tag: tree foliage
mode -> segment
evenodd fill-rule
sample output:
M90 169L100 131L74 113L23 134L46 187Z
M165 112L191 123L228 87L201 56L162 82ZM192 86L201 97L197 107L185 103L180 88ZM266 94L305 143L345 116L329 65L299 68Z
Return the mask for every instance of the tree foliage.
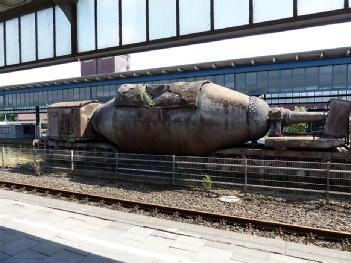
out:
M6 120L9 121L16 121L16 119L17 115L12 113L8 113L10 114L6 114ZM0 121L5 121L5 115L4 113L0 113Z
M285 127L284 128L284 132L287 133L293 133L297 134L306 133L307 131L307 127L308 127L307 123L297 123L299 124L295 124ZM295 111L300 112L306 112L306 107L302 106L301 107L295 106Z

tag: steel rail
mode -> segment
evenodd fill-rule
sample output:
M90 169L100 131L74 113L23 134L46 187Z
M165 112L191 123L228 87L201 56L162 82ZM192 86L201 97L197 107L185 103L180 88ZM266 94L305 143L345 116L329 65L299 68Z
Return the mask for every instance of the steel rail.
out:
M45 187L12 182L0 180L0 187L5 187L13 189L35 191L41 193L57 195L70 198L76 198L82 200L97 202L109 205L117 204L127 208L133 208L137 207L140 209L147 211L156 211L160 213L171 215L177 215L184 218L189 217L199 217L206 221L217 222L225 222L226 224L249 225L249 224L257 228L262 228L268 230L279 230L287 233L291 233L303 235L307 235L312 234L316 237L328 240L339 241L347 239L351 240L351 232L331 230L330 229L318 228L279 222L255 219L251 218L227 215L194 210L166 206L137 201L128 200L119 198L109 197L79 192Z

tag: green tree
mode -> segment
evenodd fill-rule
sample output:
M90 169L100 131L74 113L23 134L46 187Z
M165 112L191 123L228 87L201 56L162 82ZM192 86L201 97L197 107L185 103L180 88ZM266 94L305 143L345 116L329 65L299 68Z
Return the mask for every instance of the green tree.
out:
M10 113L6 114L6 117L7 121L16 121L16 119L17 115L13 113ZM5 121L5 115L4 113L0 113L0 121Z

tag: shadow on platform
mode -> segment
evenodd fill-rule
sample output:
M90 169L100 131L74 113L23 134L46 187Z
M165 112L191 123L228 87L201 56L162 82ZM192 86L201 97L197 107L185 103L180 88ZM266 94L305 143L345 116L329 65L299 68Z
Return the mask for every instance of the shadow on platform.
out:
M0 226L0 263L21 263L25 262L62 263L70 262L81 263L123 263L120 261L114 260L97 255L58 243L48 240L47 240L21 232Z

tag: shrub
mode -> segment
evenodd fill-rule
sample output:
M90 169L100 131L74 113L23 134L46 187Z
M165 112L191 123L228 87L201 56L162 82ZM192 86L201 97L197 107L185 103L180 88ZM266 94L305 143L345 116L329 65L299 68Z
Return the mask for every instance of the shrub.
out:
M284 132L288 133L289 134L302 134L306 133L307 129L307 123L297 123L299 124L295 124L285 127L284 128ZM295 107L295 111L300 112L306 112L306 108L304 107Z
M202 188L206 191L210 191L212 188L212 180L210 176L206 174L205 174L202 179Z
M145 103L150 107L154 107L155 105L155 104L152 98L147 92L145 89L143 92L142 90L142 96Z
M41 167L40 160L39 160L34 156L32 161L31 164L32 167L34 171L36 176L40 176L41 174Z

